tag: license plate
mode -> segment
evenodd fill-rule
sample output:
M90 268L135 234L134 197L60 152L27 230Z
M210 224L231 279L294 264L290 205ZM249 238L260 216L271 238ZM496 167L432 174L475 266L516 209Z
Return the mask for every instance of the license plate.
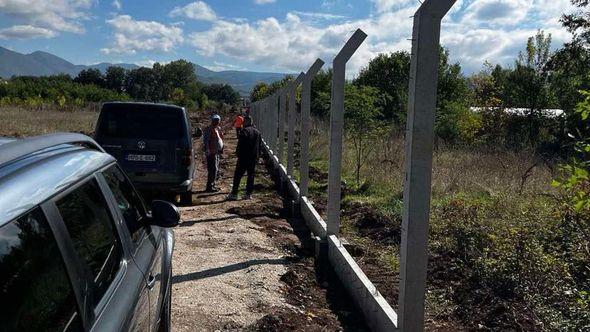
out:
M143 155L133 154L129 154L126 156L126 160L131 161L150 162L155 162L156 158L156 156L154 155Z

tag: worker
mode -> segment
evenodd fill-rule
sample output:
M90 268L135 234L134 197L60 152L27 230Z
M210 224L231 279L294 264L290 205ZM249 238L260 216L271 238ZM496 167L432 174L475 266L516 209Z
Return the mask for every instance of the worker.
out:
M243 128L244 122L244 117L241 113L237 115L234 122L234 126L236 130L236 138L239 138L241 129Z
M211 124L204 130L203 137L203 142L206 158L208 175L205 192L216 192L220 190L215 185L219 168L219 164L220 156L223 150L224 143L223 142L223 133L220 127L221 117L215 113L211 118Z
M246 172L247 174L246 194L243 199L251 200L254 187L255 168L259 158L261 141L261 136L258 130L254 127L252 119L249 115L244 118L244 127L240 133L236 150L237 162L233 182L232 192L228 195L227 200L238 200L238 192L241 179Z

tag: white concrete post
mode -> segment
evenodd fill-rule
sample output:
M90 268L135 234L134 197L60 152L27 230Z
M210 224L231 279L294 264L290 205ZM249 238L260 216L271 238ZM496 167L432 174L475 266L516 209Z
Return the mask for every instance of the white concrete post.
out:
M442 19L456 0L426 0L415 14L413 30L406 137L405 142L406 155L405 163L404 202L402 220L402 235L400 253L400 271L399 328L403 331L422 331L424 327L424 303L428 254L428 228L430 203L432 160L432 149L434 137L434 124L438 78L440 27Z
M262 121L262 134L265 142L268 143L268 137L267 133L268 125L267 126L268 118L268 97L262 100L262 105L263 109L261 123Z
M278 129L278 147L277 147L279 163L284 165L284 155L285 125L287 117L286 103L286 99L288 87L285 87L280 90L279 97L279 106Z
M288 110L289 117L288 118L288 132L287 171L287 175L292 178L293 175L294 162L294 158L295 150L294 152L295 142L295 133L296 111L296 92L297 88L303 79L305 75L304 73L300 73L298 77L291 84L288 89L289 93L288 102L289 105Z
M274 154L278 153L277 152L277 138L278 116L278 103L279 97L278 93L273 94L272 107L272 124L271 128L272 136L272 149Z
M310 126L311 88L311 84L314 77L322 67L324 63L321 59L317 59L311 67L310 67L305 75L302 86L301 113L301 129L300 152L300 192L301 196L308 196L309 176L309 146Z
M328 215L327 230L327 235L338 235L340 224L341 176L342 145L343 137L344 107L344 98L345 76L346 63L362 43L367 36L362 30L358 29L347 42L340 52L336 56L333 61L333 69L330 116L330 142L329 159L328 192L327 211Z

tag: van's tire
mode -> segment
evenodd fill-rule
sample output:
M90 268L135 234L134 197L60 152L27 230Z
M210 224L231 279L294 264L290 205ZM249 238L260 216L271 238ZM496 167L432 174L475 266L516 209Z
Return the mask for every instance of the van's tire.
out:
M160 322L158 330L158 332L170 332L171 330L171 298L172 290L169 284L169 290L168 288L167 294L161 313Z
M187 191L180 194L180 203L183 205L192 205L192 193L191 191Z

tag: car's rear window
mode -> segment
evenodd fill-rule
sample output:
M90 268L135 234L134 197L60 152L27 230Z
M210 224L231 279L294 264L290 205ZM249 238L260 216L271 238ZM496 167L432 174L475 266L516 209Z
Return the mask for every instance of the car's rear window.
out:
M101 117L101 122L98 129L100 135L104 137L123 138L158 139L162 140L179 139L185 137L185 129L181 112L173 110L155 110L151 109L145 110L129 110L121 109L119 110L103 110Z

